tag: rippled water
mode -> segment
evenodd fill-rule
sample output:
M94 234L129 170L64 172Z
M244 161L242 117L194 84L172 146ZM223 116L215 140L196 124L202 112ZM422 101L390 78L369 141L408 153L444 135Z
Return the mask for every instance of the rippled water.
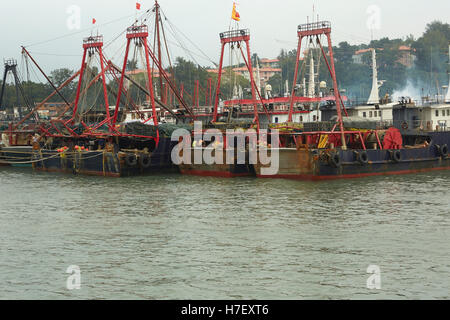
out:
M450 298L450 172L317 183L277 180L197 178L176 175L117 179L70 176L31 172L26 169L0 168L0 299L299 299L373 299ZM76 264L81 268L82 290L66 290L66 268ZM370 290L366 288L367 268L372 263L381 268L382 290Z

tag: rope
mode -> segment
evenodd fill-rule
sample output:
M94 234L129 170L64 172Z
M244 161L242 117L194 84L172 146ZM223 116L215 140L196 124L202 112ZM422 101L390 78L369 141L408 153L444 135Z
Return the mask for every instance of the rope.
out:
M96 154L96 155L85 158L81 157L81 160L86 160L98 157L103 154ZM74 154L76 153L71 153Z
M18 153L30 155L30 156L36 153L34 152L17 152L13 151L10 153L18 154ZM21 159L24 157L17 157L0 155L0 157L4 158L17 159ZM66 152L63 154L71 156L72 155L78 154L80 153L76 151L74 152ZM85 158L81 158L84 160L86 160L100 156L100 154L99 154ZM47 154L54 154L49 152L44 152L40 151L41 156L42 155ZM7 153L7 151L0 151L0 153ZM54 155L51 156L47 158L48 159L54 157ZM97 152L95 151L88 151L89 153L92 152ZM56 154L59 155L60 155L60 153ZM47 159L42 159L42 160L46 160Z
M28 161L18 162L11 162L0 160L0 163L5 164L30 164L39 162L44 161L55 158L59 156L59 154L57 154L50 157L37 160Z
M64 57L82 57L82 55L80 54L66 54L48 53L38 52L30 51L30 55L32 53L34 55L47 56Z
M170 23L169 22L169 27L170 27L169 31L174 38L178 43L179 44L175 46L177 46L184 50L186 54L190 56L190 58L194 61L196 65L200 66L200 65L193 55L193 52L189 50L180 37L177 36L176 33L172 27L174 26ZM207 60L210 62L212 61L208 58ZM166 41L170 43L172 42L168 41Z
M214 65L217 65L217 63L212 60L205 52L188 37L177 27L166 17L165 13L161 10L161 12L168 23L171 29L175 29L185 38L203 55L202 58L208 61Z
M2 159L14 160L16 159L20 160L18 159L24 159L24 157L20 157L8 156L1 156Z
M25 47L31 47L40 45L44 44L58 40L66 38L71 37L78 34L82 34L92 29L90 27L84 29L57 37L47 40L30 44ZM126 16L98 25L98 27L106 26L107 25L127 19L134 16L134 14Z

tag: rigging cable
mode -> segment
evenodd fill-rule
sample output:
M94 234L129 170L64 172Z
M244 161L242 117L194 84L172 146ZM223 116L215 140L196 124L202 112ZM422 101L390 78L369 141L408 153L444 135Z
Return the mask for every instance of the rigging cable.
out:
M169 26L173 27L173 29L175 29L192 44L203 56L203 57L217 67L219 65L211 59L207 54L188 37L178 28L168 19L162 10L161 11L165 19L169 24Z
M91 27L74 32L70 33L60 36L50 39L30 44L26 46L23 46L26 48L48 43L62 39L63 39L86 32L87 31L92 31ZM122 20L128 19L133 16L135 15L133 14L134 15L130 15L119 18L99 25L98 27L109 25Z

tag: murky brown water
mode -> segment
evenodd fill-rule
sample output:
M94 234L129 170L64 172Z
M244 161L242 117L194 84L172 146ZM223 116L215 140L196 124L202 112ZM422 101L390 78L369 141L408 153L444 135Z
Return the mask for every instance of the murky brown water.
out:
M111 179L31 173L28 169L0 168L0 299L259 299L373 299L450 298L450 172L317 183L276 180L196 178L175 175L118 179ZM77 264L81 269L81 290L68 291L66 287L66 268ZM381 267L382 290L366 289L367 267L372 264Z

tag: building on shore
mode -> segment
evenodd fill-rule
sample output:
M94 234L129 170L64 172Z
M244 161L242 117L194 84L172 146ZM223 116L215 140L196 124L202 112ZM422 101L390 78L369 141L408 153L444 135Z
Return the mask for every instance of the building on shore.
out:
M408 46L403 45L398 47L399 55L397 62L408 68L413 67L417 56L414 55L414 49ZM362 49L355 52L352 57L353 63L358 64L367 64L370 59L365 60L364 57L365 55L369 56L373 48L369 48L367 49ZM377 48L376 51L383 51L383 48Z

